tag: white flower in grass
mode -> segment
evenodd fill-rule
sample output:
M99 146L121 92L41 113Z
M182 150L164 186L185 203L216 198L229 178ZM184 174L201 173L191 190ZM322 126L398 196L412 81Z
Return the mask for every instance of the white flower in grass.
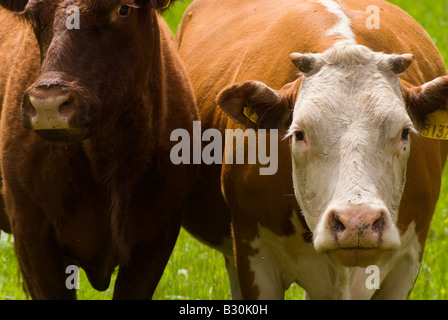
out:
M184 278L185 280L188 279L188 271L185 269L180 269L177 271L177 275Z

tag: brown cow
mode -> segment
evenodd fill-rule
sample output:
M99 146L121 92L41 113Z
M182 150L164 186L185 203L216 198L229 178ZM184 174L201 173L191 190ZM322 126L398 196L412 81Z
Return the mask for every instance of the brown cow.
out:
M0 99L3 107L1 119L1 164L6 211L10 220L15 241L15 248L26 285L34 299L69 299L77 297L75 291L66 289L66 267L72 263L84 269L93 287L104 291L109 285L111 274L116 266L120 266L114 292L115 299L151 299L174 245L180 228L182 208L196 174L197 166L174 166L170 160L170 133L177 127L192 131L192 123L198 115L191 86L178 56L170 31L156 11L166 5L166 0L24 0L2 1L0 11ZM79 18L78 26L68 27Z
M185 13L178 37L180 51L196 93L203 129L273 129L280 138L269 147L273 153L278 149L278 172L272 175L260 175L263 164L211 165L202 167L183 224L192 234L226 255L233 297L250 299L265 298L281 299L291 283L296 282L304 288L310 298L324 299L406 298L412 289L419 270L427 234L439 192L442 172L448 149L447 143L421 137L416 130L424 127L427 115L438 109L447 110L448 80L444 63L430 38L420 25L402 10L382 0L361 1L355 0L259 0L247 1L196 0ZM379 13L379 30L373 24L368 5L373 5ZM236 152L239 146L227 141L225 151L232 147ZM250 143L245 139L245 154ZM370 280L366 272L374 272ZM233 257L231 233L235 251Z

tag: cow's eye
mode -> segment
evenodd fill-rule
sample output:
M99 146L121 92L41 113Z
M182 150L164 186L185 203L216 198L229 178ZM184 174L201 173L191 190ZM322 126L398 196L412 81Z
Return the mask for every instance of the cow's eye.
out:
M120 17L127 17L129 16L131 11L131 7L130 7L127 5L123 5L118 8L117 12Z
M410 130L411 129L404 129L402 132L401 137L403 140L407 140L409 136Z
M295 131L295 133L294 134L297 141L304 141L305 137L303 132L301 131Z

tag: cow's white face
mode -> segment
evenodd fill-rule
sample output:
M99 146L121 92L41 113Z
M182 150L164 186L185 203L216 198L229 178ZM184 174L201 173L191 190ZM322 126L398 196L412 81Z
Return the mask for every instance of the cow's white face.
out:
M292 124L289 131L292 143L293 177L295 193L308 225L314 235L314 246L318 252L327 252L337 261L347 266L372 264L380 257L381 253L399 247L400 243L397 227L398 210L405 182L406 166L410 151L409 133L415 131L405 106L396 73L402 72L412 62L412 56L401 56L376 53L365 47L357 45L333 47L322 54L302 55L297 61L307 71L302 78L300 89L294 109Z
M408 112L417 128L423 128L428 115L438 110L448 111L448 76L442 76L420 86L415 86L398 78L399 74L406 70L415 58L411 54L391 55L374 52L366 47L344 41L337 44L323 53L311 54L292 53L290 59L303 75L277 91L258 81L245 81L230 85L222 90L216 99L219 105L231 118L244 126L262 129L289 128L293 168L293 180L295 193L309 227L313 233L315 249L319 252L326 252L337 262L346 266L366 266L379 260L384 253L400 247L400 236L396 226L398 219L398 211L405 183L407 161L410 154L410 133L415 131ZM256 124L246 116L247 110L257 114ZM293 109L293 118L291 123L291 109Z

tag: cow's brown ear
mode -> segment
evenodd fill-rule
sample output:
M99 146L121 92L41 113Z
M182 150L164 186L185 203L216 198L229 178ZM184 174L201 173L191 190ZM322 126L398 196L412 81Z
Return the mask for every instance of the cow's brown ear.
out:
M20 12L24 10L28 2L28 0L0 0L0 5L5 8L11 11Z
M298 80L284 86L283 88L277 91L258 81L247 81L231 85L223 89L219 94L217 98L218 105L234 120L249 128L270 129L279 129L286 128L291 121L291 116L294 103L298 88Z
M420 86L414 86L402 80L400 80L402 90L410 116L418 130L420 130L424 128L427 116L432 113L438 110L444 110L448 112L448 76L442 76Z

